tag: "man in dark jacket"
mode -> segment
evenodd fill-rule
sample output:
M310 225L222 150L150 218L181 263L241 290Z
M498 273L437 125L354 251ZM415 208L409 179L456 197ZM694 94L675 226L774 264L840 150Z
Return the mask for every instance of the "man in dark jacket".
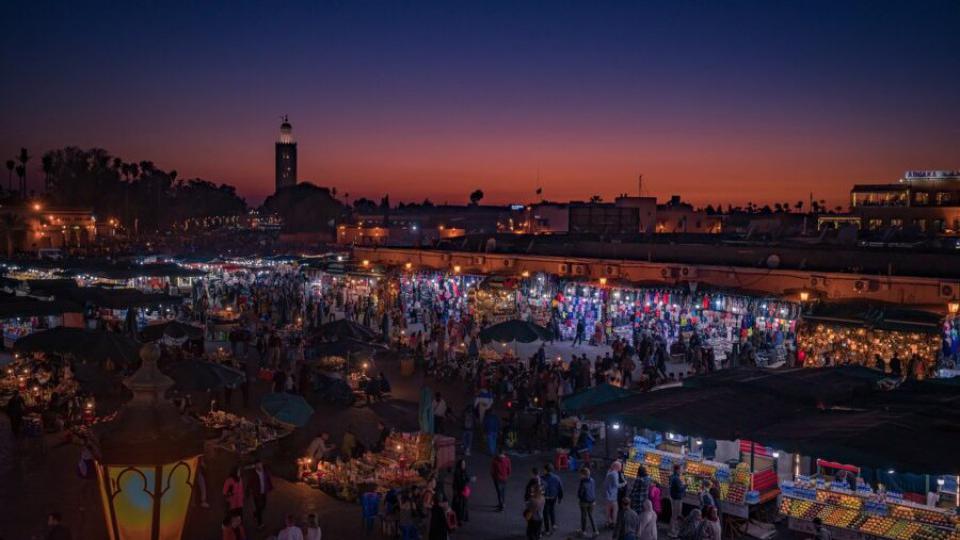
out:
M247 493L252 497L254 504L254 513L258 528L263 528L263 515L267 501L267 495L273 490L272 479L270 473L265 467L261 459L258 458L254 465L249 469L244 483Z
M686 486L681 476L679 465L674 465L672 473L669 480L669 494L671 502L670 529L669 533L671 537L676 537L679 532L679 526L683 502L686 490Z
M541 479L543 487L543 493L545 498L543 528L545 534L550 534L557 528L555 508L557 503L561 502L563 498L563 485L559 476L554 472L552 464L548 463L544 465L544 472Z

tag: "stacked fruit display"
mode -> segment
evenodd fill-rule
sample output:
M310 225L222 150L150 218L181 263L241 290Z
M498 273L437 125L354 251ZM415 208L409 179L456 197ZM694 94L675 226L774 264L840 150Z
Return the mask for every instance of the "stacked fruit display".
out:
M848 528L857 518L860 515L858 511L850 508L833 508L826 516L822 518L825 524L842 528Z
M639 466L640 468L640 462L631 460L625 463L624 470L624 474L627 478L634 479L638 476Z
M892 526L886 531L885 536L894 540L911 540L915 534L919 531L921 524L916 522L899 520L894 522Z
M745 484L733 482L734 483L726 483L721 485L721 489L722 499L733 504L743 504L747 490L747 486Z
M716 468L713 466L702 463L703 462L688 461L686 464L686 472L693 475L713 477L716 472Z
M921 525L918 530L914 534L911 540L949 540L951 536L950 532L946 530L937 528L929 525Z
M894 525L895 521L891 518L876 516L869 516L859 528L860 531L876 536L885 536L885 533Z

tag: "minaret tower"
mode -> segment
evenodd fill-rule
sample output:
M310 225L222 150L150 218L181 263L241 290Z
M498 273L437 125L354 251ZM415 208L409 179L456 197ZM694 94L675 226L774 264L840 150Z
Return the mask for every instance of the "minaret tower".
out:
M295 186L297 182L297 145L292 136L292 127L285 114L280 130L280 136L278 141L275 146L276 172L276 192L284 188Z

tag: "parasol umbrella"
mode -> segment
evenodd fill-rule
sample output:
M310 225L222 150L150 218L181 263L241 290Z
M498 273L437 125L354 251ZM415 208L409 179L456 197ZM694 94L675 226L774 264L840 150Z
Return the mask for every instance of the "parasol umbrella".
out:
M233 387L245 381L246 377L244 373L235 369L215 362L186 360L173 363L164 369L165 373L175 381L175 388L181 391L197 391L216 390L228 387Z
M73 367L74 377L81 389L86 392L99 396L106 395L113 389L114 385L108 373L103 370L99 363L94 362L88 363L84 363L76 362Z
M327 340L339 340L347 338L364 341L372 341L377 338L377 334L369 328L355 322L344 319L326 323L318 327L315 335Z
M303 427L309 422L314 410L304 398L297 394L292 394L284 392L278 393L271 393L264 396L261 401L261 408L264 413L278 421L287 424L299 427Z
M424 386L421 390L418 416L420 431L424 433L433 433L434 427L433 404L433 395L432 390L428 387Z
M480 333L481 340L485 343L493 341L503 343L515 342L530 343L537 341L548 341L552 339L552 333L546 328L527 321L515 320L509 320L483 329Z
M171 320L163 323L148 325L141 331L140 335L141 339L148 342L168 339L182 342L188 340L197 340L203 338L204 332L202 328L190 324L175 320Z
M83 360L93 360L99 362L112 361L116 366L136 364L139 359L139 345L127 335L101 330L91 330L76 328L58 327L29 335L17 340L14 347L17 352L38 352L62 354L71 354Z

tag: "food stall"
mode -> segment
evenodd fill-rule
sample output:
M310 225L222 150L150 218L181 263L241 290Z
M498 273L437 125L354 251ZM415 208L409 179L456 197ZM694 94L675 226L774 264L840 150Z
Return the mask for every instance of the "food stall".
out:
M199 417L199 420L204 427L216 434L209 443L212 447L238 454L249 454L268 443L285 437L293 432L293 427L277 422L270 422L252 421L225 411L213 410Z
M308 484L345 501L356 501L362 493L371 492L384 493L392 489L403 489L421 487L426 483L428 475L437 467L444 465L438 457L449 445L448 437L436 436L419 432L406 433L394 433L389 436L381 453L369 452L358 458L348 461L321 461L315 464L307 458L300 459L301 479Z
M650 439L641 436L635 437L623 473L629 478L636 478L639 469L642 465L649 475L662 486L669 486L669 479L674 465L679 465L683 479L687 487L685 503L699 507L699 494L701 487L715 481L719 484L721 499L718 503L721 513L725 516L744 520L749 518L753 509L776 499L779 493L776 474L772 469L755 470L751 471L749 462L742 461L734 465L705 459L700 451L687 451L684 443L688 439L673 437L669 433L666 438L657 437ZM699 440L694 440L692 446L699 446Z
M834 538L841 540L864 540L874 538L884 538L892 540L955 540L960 538L960 522L956 509L922 504L905 499L902 494L880 488L875 490L861 481L852 489L851 483L824 478L798 475L795 480L781 483L782 494L780 502L780 513L787 517L788 528L809 534L814 531L813 519L820 518L824 525L828 526Z

